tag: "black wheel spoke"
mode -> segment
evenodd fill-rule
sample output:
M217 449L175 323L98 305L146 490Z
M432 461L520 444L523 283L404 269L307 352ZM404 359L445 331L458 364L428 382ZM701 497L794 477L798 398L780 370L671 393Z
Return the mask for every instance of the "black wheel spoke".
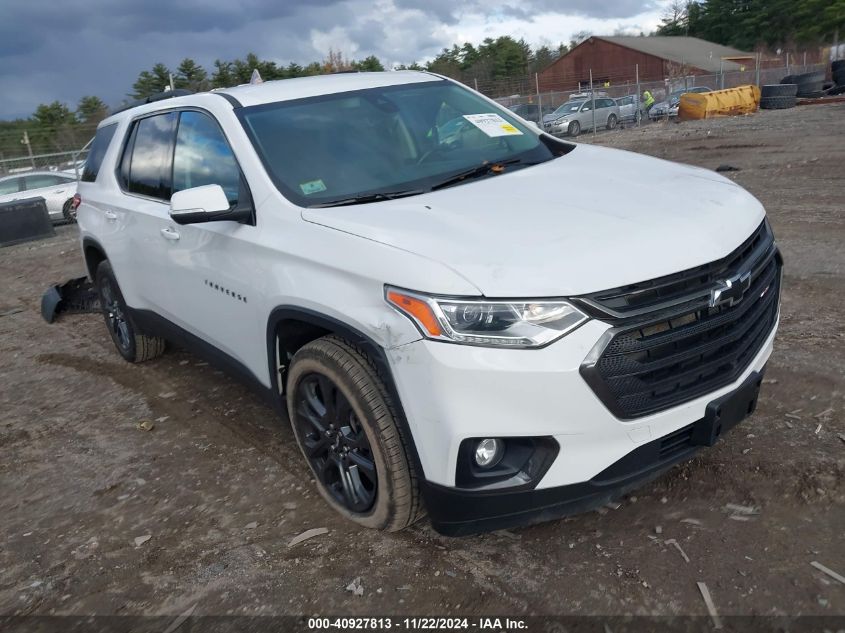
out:
M365 487L361 478L361 474L357 465L352 465L347 470L348 475L356 501L356 506L369 505L371 493Z
M325 434L326 428L318 415L307 401L300 401L297 407L297 412L312 426L315 431L321 435Z
M325 418L327 413L325 404L316 393L317 383L313 381L304 382L305 400L310 408L319 418Z
M374 462L360 453L350 452L348 454L348 458L360 471L366 478L375 483L376 475L376 468Z
M360 505L361 499L359 495L360 483L360 478L357 478L357 472L355 474L355 479L349 469L341 467L340 471L341 481L343 488L343 493L348 507L353 510ZM357 479L357 486L355 480Z
M325 417L331 420L336 419L336 393L337 389L331 381L327 377L320 375L317 379L322 403L325 411Z

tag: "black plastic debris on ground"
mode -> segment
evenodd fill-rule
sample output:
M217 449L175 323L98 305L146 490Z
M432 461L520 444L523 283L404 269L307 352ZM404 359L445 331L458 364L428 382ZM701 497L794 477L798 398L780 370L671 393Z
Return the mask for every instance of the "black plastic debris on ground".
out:
M718 166L715 170L717 172L723 172L740 171L740 168L727 164L723 164Z
M87 277L80 277L68 281L63 284L51 286L42 296L41 311L43 317L48 323L52 323L60 314L94 313L100 311L100 304L98 294Z

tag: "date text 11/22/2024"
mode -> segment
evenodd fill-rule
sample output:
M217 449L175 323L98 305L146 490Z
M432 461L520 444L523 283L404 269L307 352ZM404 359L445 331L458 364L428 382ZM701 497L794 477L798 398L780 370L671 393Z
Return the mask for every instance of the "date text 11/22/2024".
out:
M459 618L441 617L407 617L403 618L375 617L315 618L309 618L307 624L308 630L316 631L323 630L387 630L391 629L426 630L462 630L517 631L527 629L525 620L496 617Z

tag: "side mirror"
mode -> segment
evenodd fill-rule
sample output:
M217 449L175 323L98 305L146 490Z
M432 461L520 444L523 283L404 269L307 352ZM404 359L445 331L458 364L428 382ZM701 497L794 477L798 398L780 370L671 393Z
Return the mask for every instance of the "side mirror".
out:
M174 193L171 198L170 218L178 224L186 224L225 220L242 221L250 212L233 209L222 187L216 184L211 184L187 189Z
M542 129L539 124L535 121L531 120L532 121L528 121L529 125L542 132Z

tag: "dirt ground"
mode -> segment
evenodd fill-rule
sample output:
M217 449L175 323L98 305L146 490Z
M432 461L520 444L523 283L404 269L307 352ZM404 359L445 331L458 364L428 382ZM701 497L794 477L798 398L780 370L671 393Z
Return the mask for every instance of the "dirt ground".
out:
M0 250L0 614L179 614L195 606L194 615L341 614L515 614L708 614L696 582L706 583L720 614L788 614L845 615L845 586L811 566L813 560L845 575L845 415L845 105L833 103L708 122L655 124L599 136L603 144L712 168L727 163L740 170L726 173L765 203L786 262L780 330L757 413L711 450L623 500L621 506L536 526L461 539L441 538L424 522L396 535L359 529L335 516L315 493L286 421L279 419L248 389L183 351L173 350L158 360L135 367L120 360L98 315L69 316L50 326L40 318L40 296L49 284L84 274L75 227L60 227L55 238ZM318 526L330 531L290 548L292 537ZM364 595L346 589L358 577ZM151 432L137 428L143 419L155 423ZM728 504L754 507L749 515Z

